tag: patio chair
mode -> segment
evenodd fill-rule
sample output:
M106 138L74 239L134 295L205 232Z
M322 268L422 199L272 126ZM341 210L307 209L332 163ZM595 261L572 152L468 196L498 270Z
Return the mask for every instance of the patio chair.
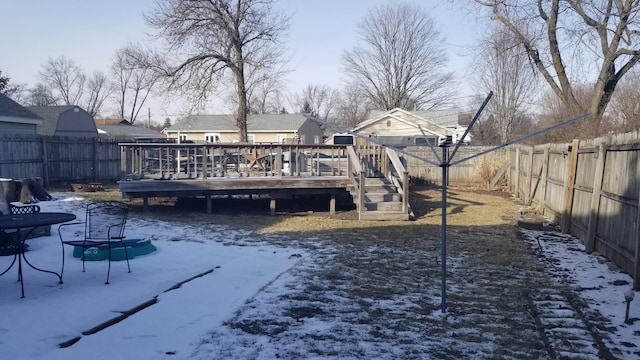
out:
M14 255L17 251L24 252L27 248L25 243L21 249L17 248L14 242L15 230L6 231L4 230L0 230L0 256L7 255ZM33 205L17 206L7 202L3 197L0 201L0 215L19 215L36 213L40 213L40 207L37 205ZM45 229L48 235L49 228L48 225ZM0 195L2 195L1 191Z
M122 202L113 201L97 202L88 204L86 208L86 220L82 223L70 223L59 225L59 234L62 244L70 245L81 248L82 252L81 256L83 267L83 273L85 270L85 252L91 248L104 249L107 251L108 267L107 276L105 284L109 284L109 280L112 257L112 250L117 249L123 249L129 273L131 272L130 267L128 250L124 240L125 238L124 233L128 212L128 206ZM73 239L63 237L70 235L70 230L66 227L79 224L84 224L84 236L80 238L77 237ZM64 256L63 258L63 271L64 269Z

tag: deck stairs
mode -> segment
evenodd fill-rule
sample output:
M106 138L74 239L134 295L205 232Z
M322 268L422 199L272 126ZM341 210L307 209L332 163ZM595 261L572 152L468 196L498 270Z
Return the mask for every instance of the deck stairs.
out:
M360 212L360 220L392 220L405 221L410 219L409 211L403 213L401 195L397 192L397 188L387 179L383 177L367 177L365 181L365 194L364 205L365 211ZM352 188L350 191L355 205L358 207L359 201L358 197L359 195L356 189Z

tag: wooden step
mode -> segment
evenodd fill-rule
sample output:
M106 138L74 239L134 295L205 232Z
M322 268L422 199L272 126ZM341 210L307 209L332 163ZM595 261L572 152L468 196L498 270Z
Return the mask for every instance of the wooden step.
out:
M368 211L359 214L359 220L384 221L409 221L409 214L400 212L392 211Z
M402 205L401 197L396 188L385 178L366 178L365 183L364 205L365 211L360 213L360 220L384 221L385 220L406 221L410 219L409 214L402 211ZM353 187L350 191L357 207L359 194Z
M402 212L402 202L365 202L365 207L366 211L393 211Z

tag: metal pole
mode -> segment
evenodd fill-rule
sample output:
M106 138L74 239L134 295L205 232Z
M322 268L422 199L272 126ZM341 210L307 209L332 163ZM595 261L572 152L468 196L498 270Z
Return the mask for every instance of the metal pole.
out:
M446 226L447 228L446 222L447 218L446 214L447 208L447 171L449 166L447 156L447 146L442 146L442 181L441 187L442 195L441 207L442 205L441 244L441 311L444 313L447 307L446 302L446 261L447 257L446 250Z

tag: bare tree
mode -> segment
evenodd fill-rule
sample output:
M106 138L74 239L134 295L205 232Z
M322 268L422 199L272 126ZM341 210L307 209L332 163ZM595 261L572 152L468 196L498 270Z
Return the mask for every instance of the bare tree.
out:
M43 65L43 69L39 74L40 81L48 87L52 92L56 99L56 104L59 100L63 105L78 105L84 93L86 77L81 67L73 60L62 56L55 58L49 58L47 63Z
M619 132L628 132L636 130L640 130L640 70L634 67L628 74L619 84L613 96L607 112L611 114L614 125Z
M94 116L98 115L105 101L113 92L113 88L104 73L100 71L96 71L88 80L86 85L87 95L83 108L90 114Z
M337 123L344 127L351 128L364 121L367 119L373 106L366 94L358 89L354 87L347 86L342 92L338 106L338 114Z
M572 117L575 116L575 110L562 101L552 90L548 90L543 95L540 101L541 107L541 111L537 127L542 128L550 126ZM536 138L540 143L551 142L569 142L573 139L582 137L586 134L592 132L591 124L583 122L577 122L546 133ZM573 88L573 95L579 107L583 109L587 107L594 95L594 89L592 85L587 83L574 83ZM605 132L609 128L607 124L602 124L600 131Z
M591 111L590 128L593 136L598 134L603 115L620 80L640 59L640 49L638 45L639 28L637 20L640 9L640 2L636 0L606 0L596 1L574 0L516 0L507 2L502 0L474 0L479 4L488 7L491 11L491 18L502 23L512 33L527 53L531 61L553 91L572 113ZM593 70L593 94L585 108L575 96L575 82L580 81L581 73L588 73ZM572 69L568 66L575 54L587 59L589 64L594 64L595 69Z
M273 0L171 0L157 3L157 9L146 17L148 24L158 31L158 36L166 40L167 48L173 59L179 59L177 63L169 62L165 73L172 78L172 86L192 93L196 101L205 102L210 93L216 89L219 80L223 79L226 72L231 72L237 99L236 122L239 132L240 141L247 142L247 115L248 111L246 66L260 67L277 62L276 58L280 53L280 38L289 27L289 18L283 14L276 12L272 7Z
M57 105L56 100L50 88L45 84L41 83L37 83L34 87L28 90L28 94L25 100L25 106L52 106Z
M451 88L446 86L452 78L452 74L444 71L447 60L444 45L444 40L433 19L419 6L399 3L384 3L371 10L359 26L362 45L344 53L343 58L344 71L351 85L361 89L379 109L388 110L398 107L409 110L428 108L445 103L451 92Z
M148 65L148 61L142 61L147 55L141 49L141 45L131 44L117 50L111 68L111 72L114 79L114 90L117 95L116 101L118 106L118 116L134 124L148 97L159 80L159 75L152 67Z
M335 112L336 112L339 99L339 92L336 90L324 85L315 85L309 84L298 93L293 96L293 108L298 109L302 112L311 113L321 119L329 120L331 118L335 118Z
M273 51L267 52L262 54L262 59L256 59L255 64L245 64L245 81L247 92L247 101L249 113L263 114L270 113L277 113L282 106L281 99L284 86L282 80L288 71L279 60L283 58L283 54L279 48L273 48ZM235 96L232 101L236 102L236 108L238 108L237 99L239 97ZM278 51L277 55L274 51Z
M474 88L487 95L492 90L494 95L488 105L486 112L493 115L488 121L493 122L492 126L497 135L495 139L491 139L491 143L506 142L511 140L513 131L517 128L516 122L523 118L522 114L528 103L532 103L531 98L537 90L536 84L537 82L535 70L531 68L526 52L517 45L512 33L500 25L494 27L488 34L488 38L478 46L478 55L471 65L474 69L472 73ZM483 129L486 137L489 128Z

